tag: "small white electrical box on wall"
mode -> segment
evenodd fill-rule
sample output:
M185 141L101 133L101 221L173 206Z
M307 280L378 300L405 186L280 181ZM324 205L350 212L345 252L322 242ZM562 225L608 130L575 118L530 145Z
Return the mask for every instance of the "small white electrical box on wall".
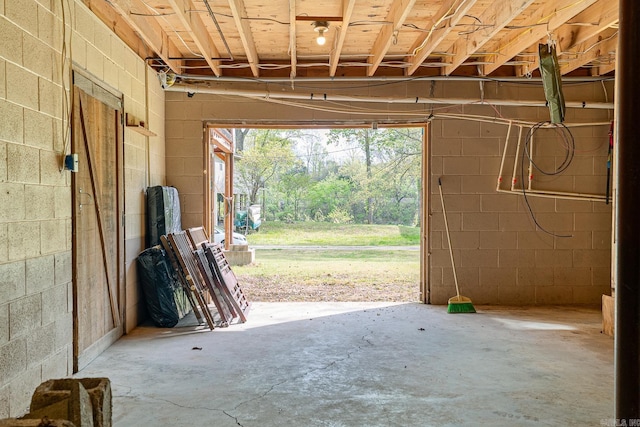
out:
M72 172L78 172L78 155L79 154L75 153L74 154L70 154L65 156L64 164L64 168Z

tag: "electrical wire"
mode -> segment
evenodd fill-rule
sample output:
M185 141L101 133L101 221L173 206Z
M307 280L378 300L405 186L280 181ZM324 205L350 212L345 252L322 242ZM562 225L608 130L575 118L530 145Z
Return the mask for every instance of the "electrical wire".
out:
M570 166L575 154L575 140L572 133L566 125L562 124L553 124L547 121L537 123L530 128L526 135L524 143L524 148L522 152L520 168L521 172L521 180L522 192L526 206L531 218L538 229L554 237L565 238L573 237L573 235L559 234L549 231L542 226L537 219L528 198L525 182L525 169L524 165L526 159L541 173L548 176L553 176L561 174ZM533 136L541 129L547 129L551 128L558 132L564 143L565 151L565 155L561 164L552 171L543 169L533 161L533 157L530 148Z
M73 106L73 97L72 88L67 88L65 82L65 76L68 64L72 61L72 43L67 43L67 35L71 41L73 32L67 33L67 19L65 11L65 0L60 0L60 4L62 17L62 31L61 58L60 62L61 66L60 70L62 97L62 140L63 144L62 155L65 156L70 148L71 140L71 125ZM64 172L64 165L60 164L60 172ZM67 0L67 9L71 10L70 6ZM67 61L67 48L69 53L69 58ZM72 81L70 74L69 81ZM72 71L69 67L69 73Z

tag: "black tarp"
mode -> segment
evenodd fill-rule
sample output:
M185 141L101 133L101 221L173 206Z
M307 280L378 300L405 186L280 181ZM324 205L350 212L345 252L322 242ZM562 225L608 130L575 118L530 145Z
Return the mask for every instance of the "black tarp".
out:
M186 295L164 250L159 245L143 251L137 258L138 268L138 275L143 291L147 310L154 324L160 327L173 327L189 310Z

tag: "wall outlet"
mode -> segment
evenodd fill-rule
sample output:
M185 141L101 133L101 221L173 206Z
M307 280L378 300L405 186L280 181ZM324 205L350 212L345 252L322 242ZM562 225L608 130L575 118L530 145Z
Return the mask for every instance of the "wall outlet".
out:
M68 170L72 172L78 172L78 155L79 154L76 153L68 155L65 156L64 165L65 169Z

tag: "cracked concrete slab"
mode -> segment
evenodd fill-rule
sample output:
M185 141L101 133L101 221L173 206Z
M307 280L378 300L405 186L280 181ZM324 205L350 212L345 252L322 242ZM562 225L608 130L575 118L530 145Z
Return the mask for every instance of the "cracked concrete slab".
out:
M476 314L446 314L446 307L407 303L322 303L254 303L247 323L209 331L183 322L171 329L141 326L112 346L76 376L83 377L108 376L112 381L114 426L216 426L273 427L327 426L480 426L600 425L613 417L613 339L600 333L601 319L599 310L582 308L511 308L479 307Z

